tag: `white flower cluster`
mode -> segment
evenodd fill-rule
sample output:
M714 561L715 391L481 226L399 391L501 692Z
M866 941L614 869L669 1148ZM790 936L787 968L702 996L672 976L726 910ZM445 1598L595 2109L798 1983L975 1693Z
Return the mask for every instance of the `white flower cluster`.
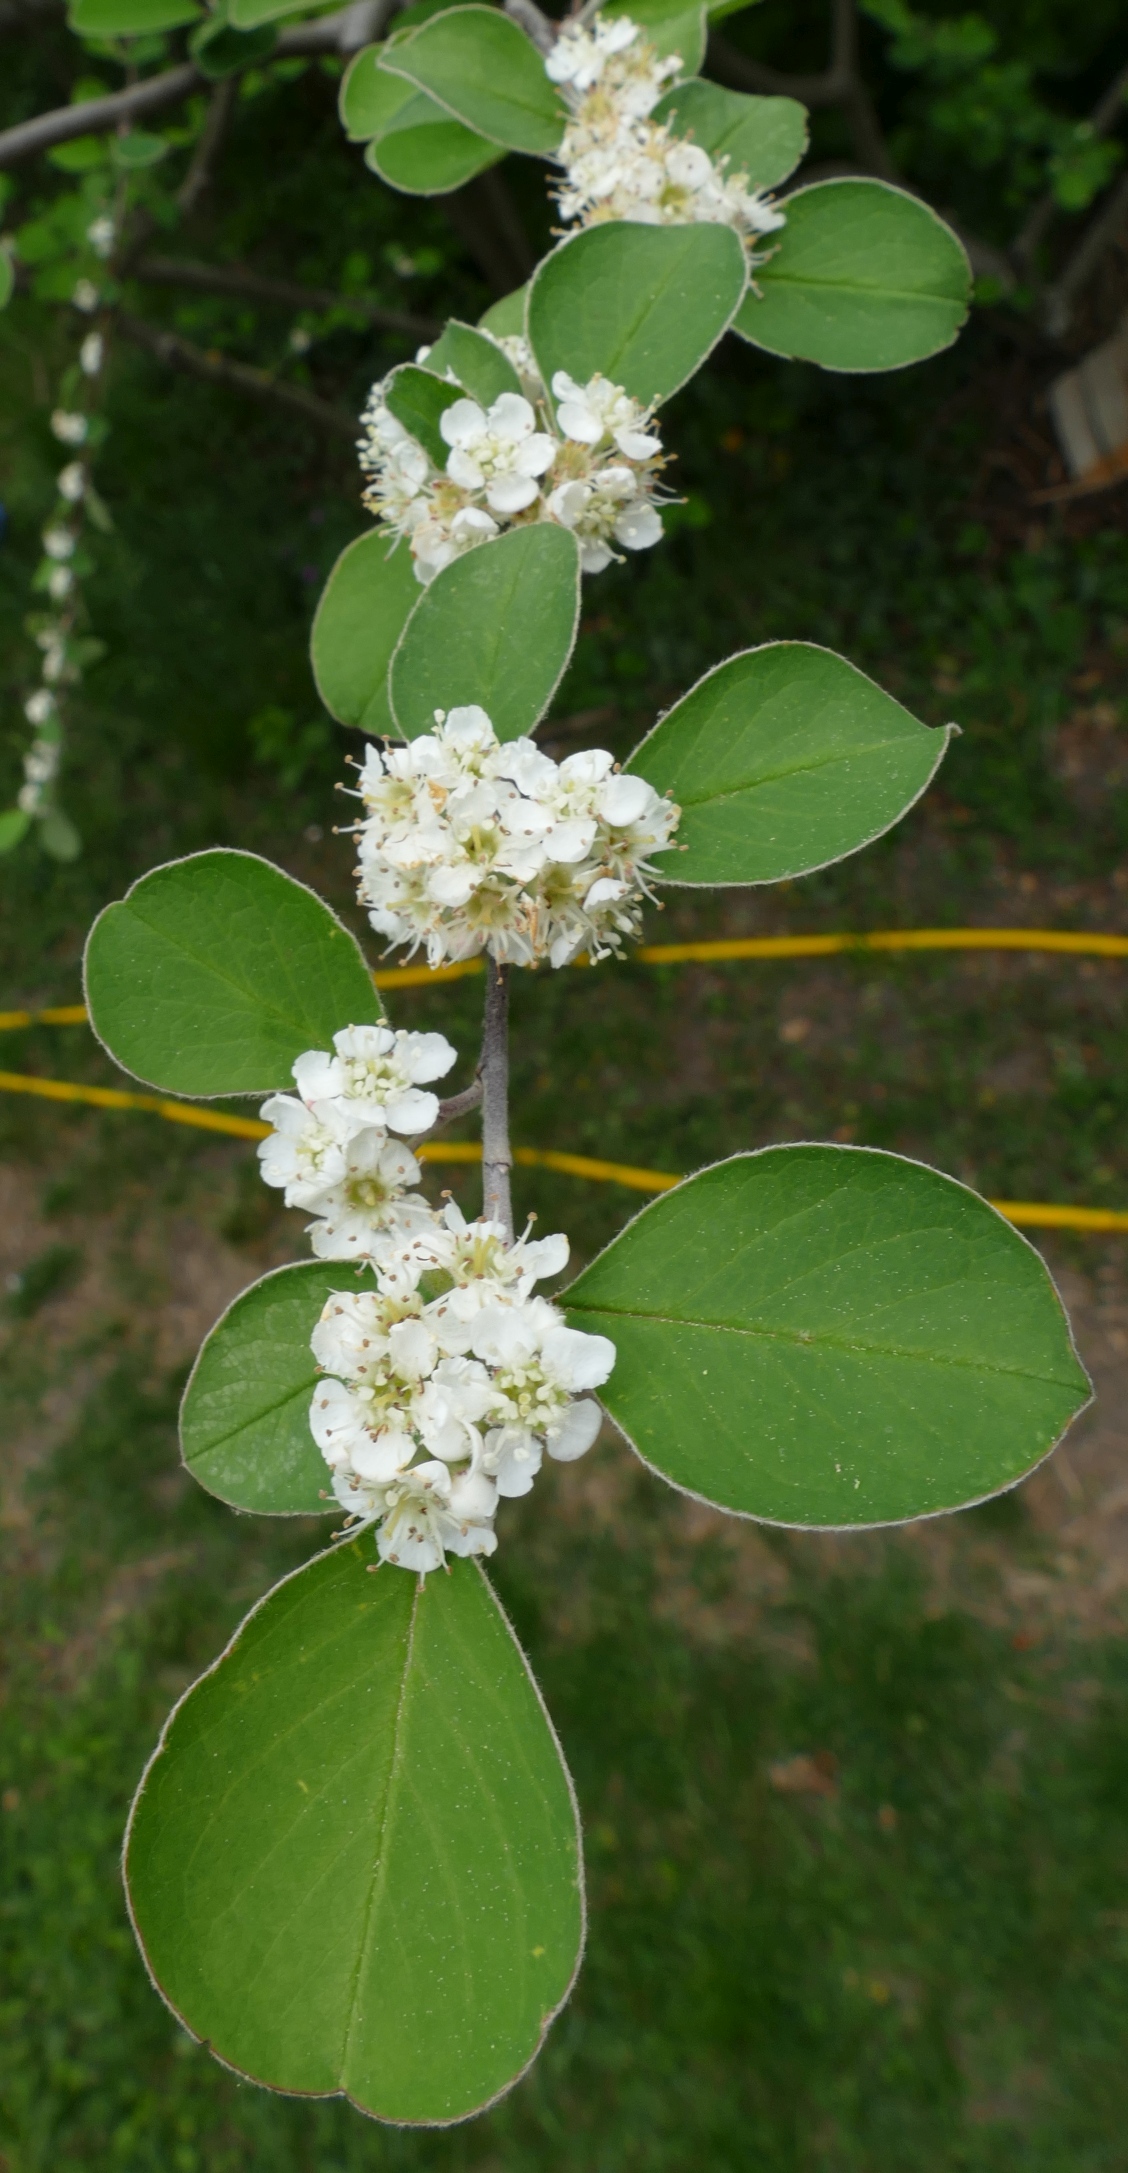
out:
M312 1399L310 1427L332 1473L333 1493L357 1524L376 1524L380 1559L423 1574L442 1565L445 1555L493 1554L498 1500L528 1494L546 1453L560 1461L574 1461L593 1444L602 1422L598 1405L583 1393L606 1381L617 1355L610 1340L571 1330L553 1304L532 1294L535 1282L564 1268L570 1248L562 1235L508 1245L502 1225L484 1220L467 1224L451 1202L408 1256L414 1282L405 1277L402 1262L376 1274L378 1290L331 1294L312 1337L313 1354L325 1374ZM423 1275L440 1292L427 1300L418 1286Z
M421 1174L415 1158L394 1134L416 1136L432 1128L440 1105L426 1083L446 1075L457 1054L442 1034L397 1032L378 1025L351 1026L335 1034L333 1052L306 1052L293 1067L298 1096L277 1094L264 1103L262 1114L276 1129L257 1149L264 1181L284 1192L286 1205L312 1211L317 1218L309 1230L314 1254L325 1259L394 1263L431 1224L433 1214L423 1196L410 1190Z
M671 134L669 127L650 118L653 109L682 70L680 56L661 57L628 17L597 19L591 28L565 25L545 61L546 72L564 96L572 114L556 156L565 173L556 199L563 218L587 225L612 219L654 224L719 223L732 226L749 245L785 224L785 215L749 183L746 170L730 173L727 155L715 161L701 147Z
M611 1341L571 1330L533 1286L564 1268L570 1248L563 1235L509 1243L502 1225L485 1219L467 1223L453 1202L437 1213L412 1187L421 1173L414 1157L391 1133L418 1134L433 1125L440 1105L425 1084L448 1071L456 1054L443 1036L361 1026L337 1032L332 1052L308 1051L293 1064L297 1096L274 1095L262 1107L275 1129L259 1148L263 1176L291 1205L314 1210L313 1249L321 1257L370 1267L376 1287L330 1295L311 1341L323 1377L312 1400L310 1427L331 1471L333 1493L355 1522L376 1525L380 1558L422 1573L441 1566L446 1554L492 1554L497 1500L529 1493L545 1452L565 1462L584 1454L600 1430L600 1408L583 1393L606 1381L616 1358Z
M639 935L643 898L650 896L651 854L669 848L680 812L641 778L617 773L611 754L601 750L578 753L558 764L526 738L499 744L490 718L472 705L436 715L435 731L402 746L368 747L358 786L367 817L357 825L359 896L375 929L393 944L425 945L430 966L488 951L498 963L563 966L583 950L597 960Z
M72 562L79 542L75 508L80 509L87 490L87 472L83 461L71 461L57 476L58 505L42 533L43 554L36 584L46 591L54 610L30 622L41 654L40 683L24 700L24 714L36 732L23 757L24 780L17 796L17 806L26 814L36 817L48 812L61 758L60 692L81 677L80 652L72 638L76 613L76 579ZM55 431L70 443L75 438Z
M649 413L621 389L597 375L582 387L561 370L553 379L554 410L524 339L498 341L515 365L524 389L501 394L487 410L469 397L458 398L443 412L439 427L448 451L442 471L387 407L383 382L374 387L362 418L365 434L359 442L360 465L370 479L362 502L393 535L408 538L417 577L423 584L458 556L517 522L554 521L577 534L584 572L599 572L617 555L616 546L635 551L653 546L663 535L655 488L665 462L660 439L649 426Z

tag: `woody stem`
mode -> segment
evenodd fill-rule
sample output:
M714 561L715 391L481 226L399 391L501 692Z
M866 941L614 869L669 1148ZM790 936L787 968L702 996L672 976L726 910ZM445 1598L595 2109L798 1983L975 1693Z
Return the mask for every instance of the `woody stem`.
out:
M508 969L497 965L492 957L487 957L487 978L482 1047L479 1070L482 1087L483 1216L502 1224L511 1243L514 1237L510 1185L511 1155L508 1124Z

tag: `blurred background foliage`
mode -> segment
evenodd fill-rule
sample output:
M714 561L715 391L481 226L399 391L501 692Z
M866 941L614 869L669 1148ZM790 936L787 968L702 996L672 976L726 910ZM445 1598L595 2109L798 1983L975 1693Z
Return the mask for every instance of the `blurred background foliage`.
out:
M670 2173L687 2163L785 2173L1120 2172L1128 1970L1128 1685L1116 1582L1097 1613L1057 1608L1053 1593L1095 1580L1024 1496L951 1520L944 1577L924 1542L834 1543L721 1533L610 1448L512 1516L497 1574L558 1721L588 1822L594 1929L585 1977L535 2073L498 2111L463 2131L416 2137L242 2087L187 2042L145 1982L121 1903L115 1860L126 1803L165 1710L270 1580L318 1544L318 1530L236 1520L178 1476L174 1413L192 1342L232 1288L301 1248L301 1224L259 1186L249 1151L132 1117L69 1113L0 1095L6 1457L4 1714L0 1723L0 2165L9 2173L82 2166L168 2173L464 2167ZM670 899L656 935L984 921L1123 928L1128 877L1128 570L1123 490L1063 503L1045 392L1068 360L1111 332L1128 300L1128 256L1114 234L1063 335L1051 338L1039 304L1117 180L1124 127L1086 132L1128 53L1115 0L1004 0L974 11L865 0L857 50L869 105L814 105L811 170L887 161L982 247L982 306L953 352L899 378L835 379L727 344L669 414L684 499L662 548L589 584L578 655L545 736L557 752L604 743L624 754L665 703L727 650L786 635L823 641L855 659L927 720L963 726L937 787L892 838L840 869L771 891ZM348 429L179 369L117 336L96 477L114 525L92 543L88 626L106 646L73 702L64 792L85 850L60 866L29 845L0 860L0 1006L76 1001L82 939L95 911L153 862L214 842L266 851L355 917L335 783L354 744L320 712L305 656L311 610L337 551L363 527ZM942 959L525 977L515 1003L517 1137L671 1170L775 1138L837 1137L914 1152L995 1194L1128 1206L1128 1044L1121 965ZM280 61L240 77L210 184L188 216L169 208L206 118L203 94L159 123L170 148L144 179L157 251L308 288L317 305L132 279L127 307L213 362L247 363L346 417L418 337L375 325L374 310L475 317L549 242L543 175L528 161L446 203L393 198L343 142L335 113L339 60ZM48 418L81 325L52 295L53 252L87 172L73 146L8 174L3 227L20 240L21 287L0 323L0 803L18 783L34 654L23 621L59 456ZM52 7L8 0L0 11L0 127L123 77L113 52L78 45ZM768 1L724 23L716 73L824 74L835 28L820 0ZM627 1197L541 1172L518 1196L587 1255L626 1219ZM80 1028L5 1036L6 1066L109 1083L113 1070ZM395 1017L475 1044L474 983L403 995ZM1123 1291L1123 1247L1078 1241L1053 1255L1081 1290ZM139 49L146 70L176 57L177 36Z

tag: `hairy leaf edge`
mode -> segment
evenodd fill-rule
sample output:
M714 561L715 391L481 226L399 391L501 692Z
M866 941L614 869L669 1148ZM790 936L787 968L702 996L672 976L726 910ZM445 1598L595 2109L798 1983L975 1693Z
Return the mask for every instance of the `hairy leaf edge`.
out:
M740 1152L692 1172L681 1182L685 1184L730 1164L758 1159L764 1154L785 1152L794 1147L813 1146L838 1153L876 1156L923 1170L959 1190L987 1209L1037 1259L1057 1301L1072 1353L1090 1393L1069 1419L1064 1429L1034 1463L999 1487L955 1505L918 1512L913 1516L839 1525L796 1523L735 1508L676 1481L646 1456L602 1398L598 1398L605 1415L645 1469L677 1493L704 1506L749 1523L798 1532L854 1533L894 1529L957 1514L1003 1496L1025 1482L1050 1459L1097 1397L1094 1385L1078 1351L1070 1317L1045 1259L1034 1244L974 1188L914 1157L896 1154L885 1149L823 1141L794 1141ZM596 1263L633 1226L680 1191L680 1185L645 1203L588 1266ZM553 1302L567 1313L596 1312L598 1307L570 1306L568 1289L557 1293Z

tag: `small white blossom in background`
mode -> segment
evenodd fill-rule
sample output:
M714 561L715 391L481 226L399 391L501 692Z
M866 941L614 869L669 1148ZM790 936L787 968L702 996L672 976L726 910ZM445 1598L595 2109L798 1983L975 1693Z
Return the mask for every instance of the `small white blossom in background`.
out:
M51 429L56 438L62 443L74 446L80 446L85 443L88 434L89 424L87 416L81 412L58 409L54 411L51 417Z
M471 705L436 715L436 729L404 746L368 747L357 788L366 816L357 826L359 898L374 928L393 945L425 946L430 966L489 952L499 963L564 966L582 950L598 960L638 937L653 870L648 856L670 848L680 811L641 778L617 773L611 754L601 750L577 753L558 765L527 738L500 744L487 713Z
M49 595L54 602L62 602L70 596L75 586L74 573L69 565L62 564L54 567L49 577L47 585Z
M528 1494L546 1453L560 1461L574 1461L592 1445L601 1427L601 1409L585 1392L606 1382L616 1359L611 1341L570 1329L552 1303L533 1295L533 1284L565 1266L569 1247L563 1235L508 1245L501 1225L482 1220L470 1223L452 1206L431 1215L431 1231L408 1277L376 1268L377 1289L331 1294L310 1343L323 1376L311 1402L310 1428L331 1472L333 1493L356 1525L375 1525L379 1559L424 1574L441 1566L446 1555L489 1555L496 1549L494 1519L499 1500ZM419 1286L423 1274L447 1287L426 1299Z
M42 540L45 552L52 559L58 561L66 560L73 556L76 546L76 537L72 531L61 525L52 525L42 532Z
M89 376L96 376L101 370L104 361L105 343L101 333L92 332L82 341L79 352L80 365L83 373Z
M86 237L97 256L107 260L112 254L115 240L115 223L109 215L104 214L96 218L87 229Z
M362 502L391 534L408 542L417 578L425 584L462 553L492 539L510 524L549 520L572 530L578 538L584 572L601 571L619 552L653 547L663 535L657 493L666 455L646 409L600 375L582 387L558 372L550 401L526 340L512 337L497 342L518 372L524 391L503 393L486 409L467 396L453 401L440 418L440 433L449 450L442 471L387 407L383 383L374 387L362 419L365 434L359 442L360 466L369 479Z
M661 225L705 222L731 225L753 252L759 239L785 225L785 215L739 170L731 174L727 155L715 160L699 146L673 135L668 125L650 119L654 107L682 72L680 56L662 57L628 17L605 22L598 18L590 28L565 24L544 63L572 112L556 156L565 173L556 198L563 218L586 225L614 219Z
M24 713L30 723L39 728L55 713L56 703L54 695L45 687L37 690L24 702Z
M56 485L60 495L67 503L73 504L79 502L84 495L86 487L86 472L82 463L76 461L68 464L57 476Z
M91 314L98 308L100 300L99 290L90 279L83 277L76 282L71 298L73 306L85 314Z

